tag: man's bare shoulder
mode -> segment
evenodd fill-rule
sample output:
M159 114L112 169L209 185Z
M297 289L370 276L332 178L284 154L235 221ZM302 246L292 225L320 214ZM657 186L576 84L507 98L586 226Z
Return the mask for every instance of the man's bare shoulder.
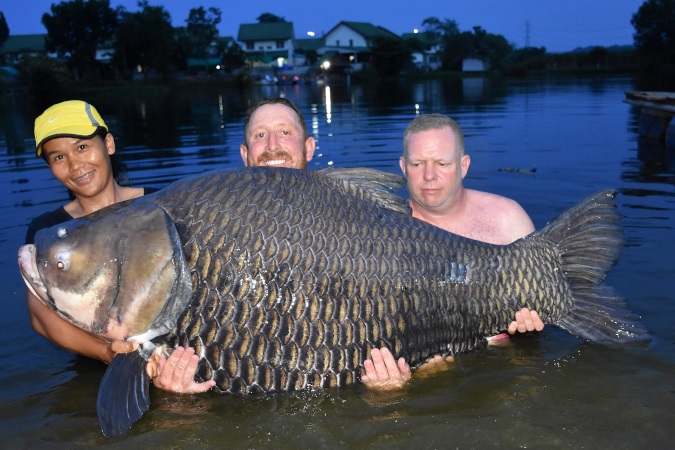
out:
M509 243L534 231L534 226L529 216L519 203L512 199L499 195L487 192L472 190L467 190L467 196L468 202L472 207L478 216L482 215L490 217L500 231L495 234L502 236L497 240L503 243Z
M469 189L466 189L467 197L468 202L478 208L488 210L493 214L497 213L524 212L523 208L514 200L497 194Z

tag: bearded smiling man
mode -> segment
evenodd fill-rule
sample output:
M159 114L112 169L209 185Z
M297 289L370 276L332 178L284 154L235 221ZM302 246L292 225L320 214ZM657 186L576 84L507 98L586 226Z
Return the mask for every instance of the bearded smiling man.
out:
M244 122L244 137L245 143L240 145L240 153L245 165L249 167L263 166L302 169L306 169L308 162L312 159L316 145L314 138L307 135L307 128L303 117L299 110L290 102L283 98L264 99L249 110Z

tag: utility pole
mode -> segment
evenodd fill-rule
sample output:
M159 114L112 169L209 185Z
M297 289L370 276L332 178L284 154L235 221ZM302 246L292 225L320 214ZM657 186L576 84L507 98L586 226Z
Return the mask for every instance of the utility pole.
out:
M530 46L530 21L528 20L526 21L525 32L525 48L529 48Z

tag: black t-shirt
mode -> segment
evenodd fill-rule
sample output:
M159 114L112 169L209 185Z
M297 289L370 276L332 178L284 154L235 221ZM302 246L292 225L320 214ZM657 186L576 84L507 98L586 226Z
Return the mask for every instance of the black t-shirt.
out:
M25 242L27 244L33 244L35 235L39 230L53 226L73 219L73 217L66 211L64 207L59 207L58 209L42 214L33 219L29 225L27 230ZM150 194L160 189L157 188L144 188L144 195Z

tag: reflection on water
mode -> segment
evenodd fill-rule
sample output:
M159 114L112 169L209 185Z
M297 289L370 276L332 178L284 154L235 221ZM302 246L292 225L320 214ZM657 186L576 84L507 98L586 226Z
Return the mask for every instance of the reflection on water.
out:
M251 90L187 87L141 91L132 95L93 94L87 99L97 106L114 134L131 183L140 186L162 186L173 180L209 169L238 167L244 113L259 97L283 95L300 107L318 147L310 168L362 165L397 172L403 129L417 113L440 112L454 117L463 128L472 162L466 181L468 187L501 193L520 201L539 228L565 208L594 191L615 187L627 245L607 281L622 293L655 336L651 345L638 348L610 348L587 344L549 325L541 335L515 337L510 345L461 356L443 371L415 379L405 391L377 398L359 386L347 389L245 397L208 395L182 397L153 390L152 407L127 436L107 442L98 429L94 404L104 365L57 350L30 329L24 304L25 289L18 273L15 256L31 217L65 203L67 196L41 161L33 156L32 121L47 105L42 101L8 95L0 100L0 183L4 195L0 201L0 270L3 276L0 354L3 365L0 375L0 436L7 448L52 446L293 448L304 447L465 447L663 448L674 438L670 422L675 388L675 313L672 299L675 283L673 230L675 211L673 153L637 138L637 113L623 101L624 91L634 89L629 79L562 79L505 81L494 79L472 78L412 83L391 82L362 86L261 86Z

